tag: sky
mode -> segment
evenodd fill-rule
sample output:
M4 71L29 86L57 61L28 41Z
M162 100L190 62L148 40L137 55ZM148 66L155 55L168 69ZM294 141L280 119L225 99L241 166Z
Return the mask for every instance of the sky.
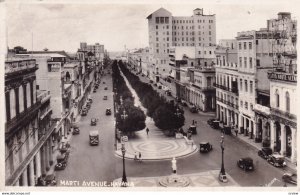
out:
M76 52L81 42L86 42L90 44L98 43L103 44L108 51L123 51L125 46L130 49L144 47L148 46L148 25L146 17L158 9L162 7L170 11L173 16L191 16L195 8L204 8L204 14L216 14L216 20L217 40L222 39L232 39L236 37L237 33L241 31L256 30L266 27L267 21L269 19L277 18L277 13L285 11L292 13L292 17L296 16L298 20L296 1L266 0L261 2L259 1L223 1L219 0L211 1L192 1L183 4L178 1L128 1L127 3L114 1L110 4L102 1L65 1L61 3L54 1L39 0L28 3L6 3L6 42L9 48L17 46L22 46L29 50L40 50L47 48L50 50L64 50L68 52Z

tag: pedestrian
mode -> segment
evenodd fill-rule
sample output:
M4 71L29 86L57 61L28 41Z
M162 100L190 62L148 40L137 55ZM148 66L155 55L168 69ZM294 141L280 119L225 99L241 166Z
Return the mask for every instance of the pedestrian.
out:
M138 160L137 156L137 152L135 152L134 157L134 161L137 161Z
M139 154L139 161L142 162L142 156L140 151Z
M236 138L238 135L238 131L239 130L235 129Z
M146 127L147 136L149 132L149 131L148 127L147 129Z

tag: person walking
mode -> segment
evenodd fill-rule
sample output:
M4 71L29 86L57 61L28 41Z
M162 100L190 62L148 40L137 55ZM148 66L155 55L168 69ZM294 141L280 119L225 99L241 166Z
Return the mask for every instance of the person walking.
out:
M142 156L140 151L139 154L139 161L142 162Z
M149 133L149 129L147 127L146 130L147 136Z
M237 129L234 130L237 138L238 135L238 130Z

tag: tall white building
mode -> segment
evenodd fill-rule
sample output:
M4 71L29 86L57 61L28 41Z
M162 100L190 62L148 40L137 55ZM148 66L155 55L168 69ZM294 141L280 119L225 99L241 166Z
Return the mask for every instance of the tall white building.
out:
M148 16L149 46L150 51L153 55L153 63L157 71L155 71L156 81L158 82L160 77L167 77L171 69L169 65L170 61L169 56L171 49L171 47L195 47L195 55L203 55L203 60L206 53L206 47L214 47L216 43L216 22L215 15L207 15L203 14L203 9L198 8L194 10L192 16L182 17L172 16L172 13L163 8L162 7ZM203 64L210 63L204 60ZM200 65L200 60L198 59L197 63Z

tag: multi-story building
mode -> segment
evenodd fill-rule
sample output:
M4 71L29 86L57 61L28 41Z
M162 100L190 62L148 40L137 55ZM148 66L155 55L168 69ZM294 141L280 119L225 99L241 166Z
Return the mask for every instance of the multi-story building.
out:
M39 68L35 60L27 58L11 58L5 62L5 100L6 104L5 127L5 184L9 186L11 185L20 186L32 186L36 185L37 178L46 173L52 160L51 146L52 142L51 136L54 128L49 121L49 115L51 112L46 113L44 107L46 101L48 100L49 96L47 95L40 98L36 89L37 88L35 71ZM39 126L39 124L41 117L47 117L47 127Z
M291 18L291 13L280 12L277 19L268 20L268 25L269 31L273 33L275 39L273 60L274 69L268 72L268 77L270 81L270 97L271 135L270 143L271 147L274 151L278 152L287 157L293 162L295 163L297 158L297 119L296 115L297 111L297 106L292 106L297 104L296 94L297 80L297 55L296 46L297 26L297 22Z
M215 65L216 73L216 81L215 85L216 89L216 98L217 102L216 111L216 117L222 122L227 125L238 126L239 111L238 90L238 79L237 56L237 43L235 39L231 40L220 40L220 44L216 49L216 67Z
M149 37L149 45L150 53L153 54L153 63L155 67L156 65L157 72L155 72L156 80L158 83L160 77L167 77L171 71L171 67L169 66L170 60L169 55L172 47L197 47L195 52L205 56L206 50L212 50L205 47L215 47L216 41L216 22L215 15L207 15L203 14L203 9L198 8L193 11L193 15L189 17L176 17L171 15L173 14L163 8L161 8L151 14L147 17L148 21ZM210 65L213 61L213 59L207 59L203 56L197 59L197 64Z
M92 52L94 54L95 58L97 61L97 65L103 66L103 61L105 53L104 46L105 45L100 45L99 43L95 43L95 45L87 45L87 43L85 42L81 42L80 45L80 49L88 52Z

